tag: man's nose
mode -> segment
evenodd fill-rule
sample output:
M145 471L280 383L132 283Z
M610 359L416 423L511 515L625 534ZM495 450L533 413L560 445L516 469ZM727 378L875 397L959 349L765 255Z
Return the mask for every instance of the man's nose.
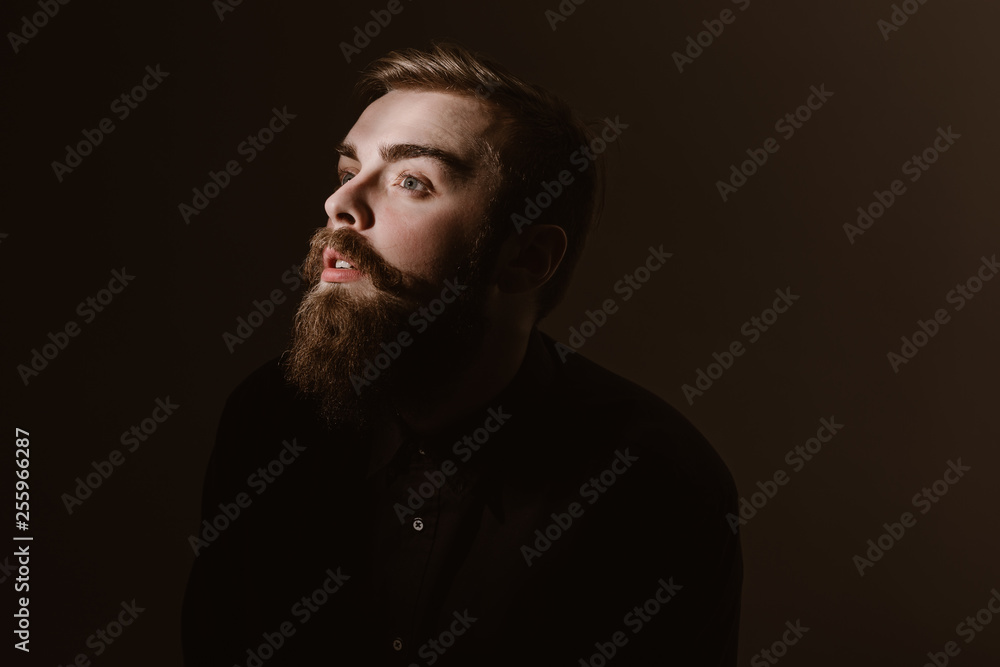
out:
M357 176L340 187L328 197L325 203L325 210L329 218L327 226L331 228L338 228L345 225L349 225L359 230L370 228L373 221L373 214L365 196L363 184Z

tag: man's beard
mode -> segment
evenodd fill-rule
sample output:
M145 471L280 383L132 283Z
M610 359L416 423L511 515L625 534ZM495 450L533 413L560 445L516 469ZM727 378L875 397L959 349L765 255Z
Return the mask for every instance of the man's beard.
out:
M307 287L294 320L291 345L283 360L286 378L317 403L317 409L329 424L367 425L370 421L406 410L419 410L424 403L434 400L480 352L489 324L483 310L489 270L496 255L496 242L488 229L482 231L470 250L446 265L456 267L453 276L441 276L441 283L421 279L389 265L360 234L349 228L332 229L318 228L301 271ZM329 246L348 258L372 285L322 283L323 250ZM418 310L443 294L445 279L466 287L430 321Z

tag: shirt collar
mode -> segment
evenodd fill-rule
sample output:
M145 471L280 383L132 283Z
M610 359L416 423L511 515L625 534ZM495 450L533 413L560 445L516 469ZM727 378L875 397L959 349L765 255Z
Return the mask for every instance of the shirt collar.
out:
M496 460L504 441L502 424L497 424L505 413L520 421L525 420L527 414L534 413L543 402L556 374L556 366L544 336L534 327L530 334L524 359L511 382L495 397L467 415L431 433L417 434L403 421L397 417L376 426L371 433L372 450L367 478L395 460L404 461L418 449L422 449L438 461L450 459L456 463L458 470L454 476L460 493L469 491L480 478L486 462ZM484 430L491 424L499 426L486 443L465 462L459 461L454 450L464 439Z

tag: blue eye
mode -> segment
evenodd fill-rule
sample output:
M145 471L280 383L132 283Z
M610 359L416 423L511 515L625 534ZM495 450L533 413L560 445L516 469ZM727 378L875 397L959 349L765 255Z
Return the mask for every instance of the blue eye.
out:
M339 180L339 185L343 185L354 177L354 174L344 171L346 172L341 172Z
M427 191L428 189L424 183L415 177L408 175L404 175L400 184L405 189L413 191Z

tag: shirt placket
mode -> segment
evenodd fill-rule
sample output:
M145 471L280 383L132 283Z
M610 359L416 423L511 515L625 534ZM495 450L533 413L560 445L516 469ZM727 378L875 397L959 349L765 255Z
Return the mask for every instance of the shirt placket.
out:
M386 638L399 665L408 665L416 660L416 653L421 638L417 635L426 595L428 569L434 554L441 500L438 491L428 479L428 473L435 471L434 462L427 452L422 441L413 440L400 447L400 453L406 457L398 474L388 487L389 502L384 504L383 510L394 525L386 530L395 534L395 539L388 540L399 547L386 554L384 573L384 593L388 605Z

